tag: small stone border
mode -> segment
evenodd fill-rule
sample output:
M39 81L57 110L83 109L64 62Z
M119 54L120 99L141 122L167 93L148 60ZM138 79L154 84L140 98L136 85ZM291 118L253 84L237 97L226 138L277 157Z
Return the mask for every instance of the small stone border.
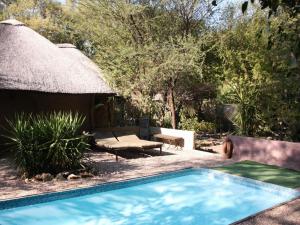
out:
M57 181L64 181L75 180L83 178L90 178L94 177L94 174L91 173L86 170L85 170L78 171L69 172L69 171L57 173L56 176L51 175L53 174L48 173L44 173L38 174L36 175L31 178L23 178L25 182L25 183L38 182L46 182L54 180Z
M138 184L154 182L152 181L156 180L160 180L168 178L171 178L175 176L185 175L187 173L194 171L194 168L190 167L170 172L166 172L158 173L148 176L144 176L137 178L124 179L124 180L108 182L101 184L94 185L89 187L80 188L76 188L66 189L65 191L53 192L48 192L40 194L29 195L25 197L15 198L3 200L0 200L0 210L4 210L14 208L31 205L43 203L57 200L59 198L69 198L76 197L80 196L84 194L89 194L119 189L126 187L133 186Z

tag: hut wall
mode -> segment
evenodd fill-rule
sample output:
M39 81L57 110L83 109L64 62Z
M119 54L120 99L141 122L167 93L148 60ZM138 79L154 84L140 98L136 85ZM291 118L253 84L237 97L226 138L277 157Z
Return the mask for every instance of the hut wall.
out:
M108 100L108 96L104 95L100 95L88 94L60 94L23 91L14 91L0 90L0 135L4 133L4 128L7 124L6 119L13 118L16 113L20 113L22 112L35 114L44 112L44 113L56 111L73 112L77 112L86 117L86 120L83 129L87 131L90 131L97 127L108 127L112 126L112 122L113 102ZM95 109L95 104L101 102L101 106ZM4 139L0 137L0 144ZM1 153L1 146L0 151Z
M97 95L95 98L95 105L99 105L97 106L94 112L94 122L95 128L105 128L114 126L113 119L113 110L114 106L113 105L113 101L112 101L106 96Z
M91 122L91 104L92 94L58 94L21 91L0 91L0 125L2 126L6 124L6 118L11 118L17 113L23 112L28 113L54 112L52 111L78 112L86 117L86 121L84 125L84 129L90 129L92 125Z

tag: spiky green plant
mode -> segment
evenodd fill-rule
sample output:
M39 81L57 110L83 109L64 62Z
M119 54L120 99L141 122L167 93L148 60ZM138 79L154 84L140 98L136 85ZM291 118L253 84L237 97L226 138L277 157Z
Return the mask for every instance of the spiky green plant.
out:
M23 113L16 115L14 119L8 121L8 134L5 136L8 141L7 143L14 154L16 163L20 170L32 175L44 172L56 173L78 167L83 156L83 152L89 148L88 137L80 133L80 129L85 121L85 118L77 113L73 114L71 113L55 112L48 114L41 114L35 115Z

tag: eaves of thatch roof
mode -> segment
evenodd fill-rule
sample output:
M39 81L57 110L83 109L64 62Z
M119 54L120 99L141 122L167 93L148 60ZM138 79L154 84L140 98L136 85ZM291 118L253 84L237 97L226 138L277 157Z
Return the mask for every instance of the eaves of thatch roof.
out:
M51 93L84 94L92 93L107 94L114 94L114 92L107 84L104 80L102 71L88 58L78 50L69 46L66 50L54 44L39 34L18 21L14 20L0 21L0 90L18 90L35 91Z

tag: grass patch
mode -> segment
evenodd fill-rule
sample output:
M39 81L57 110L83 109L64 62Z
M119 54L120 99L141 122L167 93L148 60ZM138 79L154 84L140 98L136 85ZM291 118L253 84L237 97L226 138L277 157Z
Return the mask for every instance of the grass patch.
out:
M213 168L215 169L224 172L236 175L253 179L265 182L271 183L290 188L300 188L300 172L293 170L282 168L276 166L263 164L251 161L243 161L231 165Z

